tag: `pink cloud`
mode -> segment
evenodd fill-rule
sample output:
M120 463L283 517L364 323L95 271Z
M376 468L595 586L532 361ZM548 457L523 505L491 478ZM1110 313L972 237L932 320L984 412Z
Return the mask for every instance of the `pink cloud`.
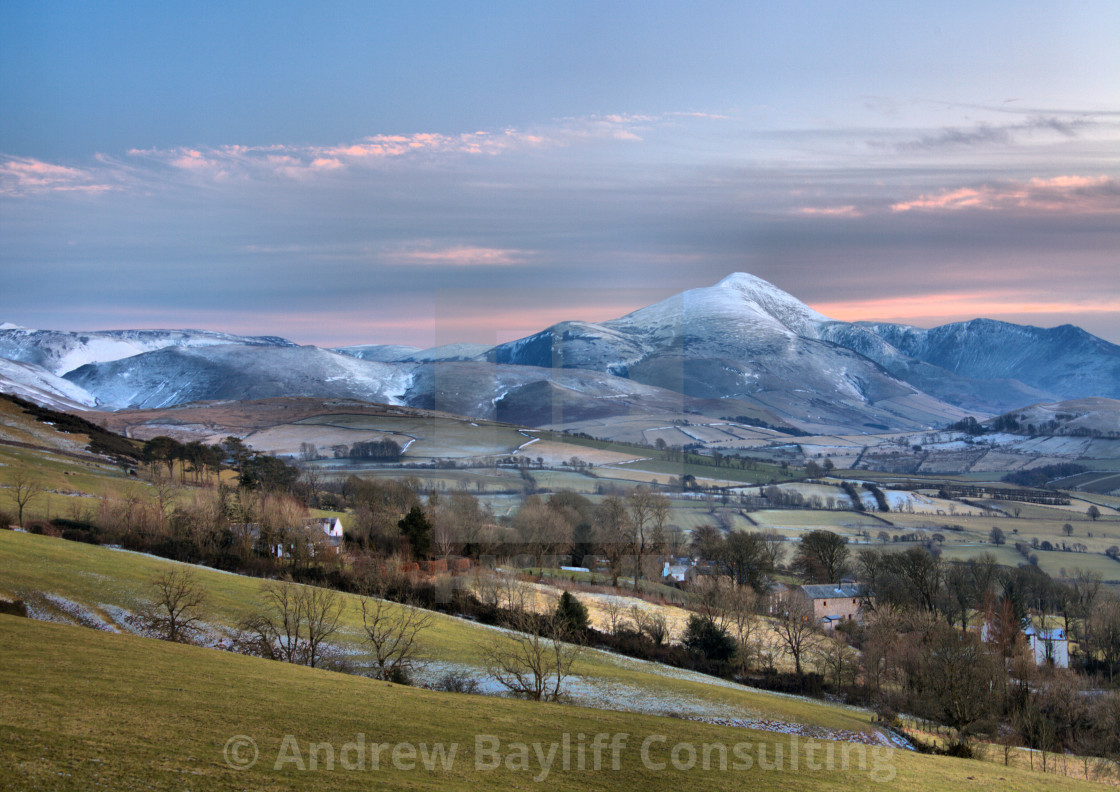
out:
M853 205L844 205L846 206L820 208L816 207L804 207L796 210L796 214L807 216L840 217L861 217L862 213Z
M9 157L0 160L0 194L13 195L47 191L62 192L101 192L116 189L115 185L99 181L91 171L53 164L30 158Z
M171 160L170 164L176 167L190 170L209 169L215 167L217 163L203 155L200 151L189 149L184 150L180 149L180 155Z
M527 251L473 246L456 246L444 248L423 248L404 250L393 253L390 257L403 263L442 266L468 266L495 267L510 266L524 262L527 256Z
M519 150L585 145L590 141L637 142L643 140L636 130L660 122L660 117L634 114L613 114L565 119L531 130L508 128L495 131L480 130L453 135L428 132L374 135L355 142L324 146L263 145L259 146L229 145L208 148L132 149L127 152L132 162L118 162L99 155L96 169L84 170L17 157L0 158L0 193L13 194L43 190L71 190L98 191L158 179L158 174L144 171L137 160L161 165L183 173L216 180L276 177L299 179L349 168L372 167L393 159L437 155L493 156Z
M1110 213L1120 211L1120 186L1110 177L1105 175L1090 177L1072 175L1047 178L1033 178L1025 182L1008 182L955 189L892 204L891 209L896 213L916 210L935 211L1024 209L1030 211L1081 213Z

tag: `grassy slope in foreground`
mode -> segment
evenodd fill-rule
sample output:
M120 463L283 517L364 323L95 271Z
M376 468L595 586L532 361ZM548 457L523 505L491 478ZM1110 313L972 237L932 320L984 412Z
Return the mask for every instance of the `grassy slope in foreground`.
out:
M428 691L192 647L0 615L0 644L8 648L0 668L0 785L23 789L220 789L501 789L543 787L619 790L825 789L958 790L962 785L979 789L1028 790L1039 788L1040 776L988 764L815 740L816 770L808 767L808 739L645 716ZM253 738L260 757L250 769L234 770L226 763L226 743L242 735ZM603 750L600 770L593 769L592 740L599 734L626 735L615 770L609 746ZM717 752L703 770L704 744L741 745L721 771ZM421 749L431 754L437 744L458 746L449 763L424 768ZM317 750L318 768L310 770L310 743L329 743L336 753L334 771L327 769L327 750ZM1089 784L1047 776L1052 789L1091 789ZM536 742L547 757L553 743L559 746L547 774L532 747ZM245 743L227 755L234 761L253 756ZM370 745L388 743L374 771ZM673 768L673 748L683 768L696 751L696 766L688 770ZM665 768L644 763L640 746L653 737L647 757ZM564 770L562 748L565 733L570 741L569 766ZM578 745L584 745L585 769L578 769ZM516 742L528 745L524 769ZM795 744L798 758L797 770L790 769ZM828 769L827 746L833 747L832 769ZM844 748L849 750L847 771L842 766ZM781 746L781 770L774 767Z
M135 612L147 594L147 582L174 561L20 532L0 531L0 595L23 598L38 592L56 595L83 606L107 624L114 624L119 616L115 609ZM776 695L653 664L636 661L588 649L582 653L573 669L596 700L600 692L633 708L635 699L680 702L680 708L700 709L713 715L757 718L804 724L827 729L864 732L873 731L866 711ZM500 633L474 623L436 613L434 627L423 634L421 653L424 659L466 665L476 677L485 663L481 646L502 638ZM207 589L206 620L219 627L235 625L257 607L262 580L195 567L202 585ZM356 595L343 595L347 603L341 634L331 639L345 649L361 651L360 609Z

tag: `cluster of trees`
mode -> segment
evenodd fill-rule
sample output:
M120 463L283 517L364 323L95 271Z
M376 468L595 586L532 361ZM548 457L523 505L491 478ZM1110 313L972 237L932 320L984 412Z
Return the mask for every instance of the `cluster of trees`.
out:
M165 468L167 480L174 480L177 466L180 484L192 483L207 484L218 480L222 468L237 470L239 486L250 489L292 492L300 471L293 465L273 456L251 450L238 438L230 436L217 445L210 445L195 441L182 443L168 436L157 436L145 442L139 453L140 459L148 465L154 479L160 479Z
M1115 756L1115 730L1099 728L1118 704L1114 693L1097 697L1073 696L1082 711L1079 719L1070 720L1057 689L1086 686L1089 678L1072 672L1038 670L1023 637L1024 626L1059 627L1081 648L1071 665L1083 672L1102 674L1111 682L1120 664L1120 600L1102 590L1099 574L1077 571L1068 580L1054 581L1035 566L1002 567L990 553L966 562L948 562L922 546L899 552L864 550L855 558L856 573L875 594L868 623L851 631L854 643L862 649L865 694L885 712L911 712L950 727L963 752L976 735L995 736L1000 723L1013 725L1018 742L1036 748ZM982 642L978 624L983 623L986 642Z
M1022 487L1043 488L1047 486L1049 482L1056 479L1070 477L1084 472L1088 469L1076 463L1057 463L1024 470L1014 471L1003 476L1002 481L1015 484Z
M835 466L831 458L826 457L823 462L819 464L814 460L809 460L806 462L805 469L806 476L810 478L818 478L830 475Z
M332 446L332 451L334 458L348 458L387 462L398 462L403 454L400 444L391 439L383 439L374 441L361 441L349 445L341 444Z
M964 432L973 437L991 432L1040 436L1109 437L1120 436L1120 432L1103 430L1081 426L1069 426L1069 423L1079 416L1067 413L1057 413L1054 417L1038 424L1025 422L1025 416L1013 414L1001 415L989 421L987 426L978 422L974 417L969 416L948 426L946 430Z
M777 431L793 436L808 436L809 432L802 430L798 428L784 425L780 426L771 424L762 419L742 415L732 417L727 415L722 419L750 426L771 429Z
M853 510L861 512L865 510L862 500L858 491L853 483L848 481L841 482L841 487L850 499Z
M692 531L691 545L695 554L713 564L718 572L727 575L738 585L750 586L754 591L764 591L769 587L771 574L784 562L785 539L778 531L752 532L741 531L723 532L712 526L700 526Z

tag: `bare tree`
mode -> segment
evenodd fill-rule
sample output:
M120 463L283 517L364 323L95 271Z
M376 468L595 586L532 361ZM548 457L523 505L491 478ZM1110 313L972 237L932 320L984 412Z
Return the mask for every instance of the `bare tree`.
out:
M692 585L692 591L695 596L695 604L702 617L721 628L726 629L728 612L726 605L734 585L730 578L722 576L702 576L697 578Z
M571 636L567 634L562 622L553 615L540 616L523 612L511 614L508 625L515 633L481 647L487 662L489 673L501 684L514 694L537 700L555 701L561 698L564 680L570 675L572 666L579 652L579 645L566 642Z
M611 585L617 587L628 545L627 538L630 532L630 520L625 501L620 497L612 495L604 498L597 509L595 518L597 542L602 553L607 559L612 579Z
M10 481L9 489L17 505L18 511L18 524L22 528L24 524L24 509L30 502L44 491L42 484L32 478L26 470L17 467Z
M624 623L624 615L625 609L621 602L613 597L609 597L603 601L602 606L603 610L606 615L610 634L617 636Z
M846 568L849 551L847 538L828 530L814 530L802 536L798 545L792 567L814 583L834 583L840 580Z
M819 668L827 675L831 677L837 691L855 681L859 660L859 654L845 643L839 640L822 640L816 648Z
M307 664L315 668L321 658L321 651L326 640L338 631L345 608L344 601L338 591L314 586L301 586L297 596L302 600L306 623L307 647Z
M471 587L480 603L493 611L497 611L500 605L500 587L496 575L482 572L481 568L475 567Z
M261 591L265 602L265 610L251 618L243 626L257 634L270 645L270 655L289 663L302 663L305 655L303 623L304 619L302 598L297 596L297 586L290 582L269 581L263 584Z
M415 665L418 646L418 635L432 625L433 617L431 613L404 604L390 603L381 598L369 597L362 599L361 606L363 627L371 652L375 679L393 681L407 681Z
M265 609L242 622L241 628L253 637L260 654L295 664L304 664L314 667L320 663L324 641L339 630L345 603L337 591L311 586L301 586L288 581L268 581L262 587Z
M772 529L759 534L763 544L764 551L768 560L771 569L775 569L780 566L784 559L785 551L785 538L782 534Z
M546 556L552 556L567 549L571 544L572 527L560 512L549 507L536 496L530 496L518 511L514 519L514 527L522 543L533 556L539 570L543 573L543 561Z
M929 707L940 721L956 730L956 738L959 745L965 746L979 724L991 715L994 705L994 695L999 679L999 668L974 633L958 631L946 624L937 623L922 658L921 673L924 687L930 698Z
M653 538L655 549L664 546L668 541L667 531L668 527L667 523L671 513L671 500L662 493L653 493L650 497L650 515L653 522Z
M726 589L724 596L724 609L727 615L728 625L737 641L740 664L743 669L749 668L757 641L757 635L761 626L761 620L757 613L759 598L756 592L747 586L731 586Z
M820 637L815 620L812 606L799 595L788 595L780 600L774 624L775 631L785 650L794 660L796 673L799 677L802 673L802 658L815 647Z
M201 607L207 599L207 593L194 572L188 567L175 566L159 574L148 583L155 599L143 612L143 618L148 626L160 632L167 641L182 642L188 640L190 634L202 621Z
M495 574L500 604L504 604L505 609L512 612L524 610L526 605L526 592L516 572L510 571L501 571Z
M630 523L629 538L635 563L634 589L638 591L643 571L643 560L656 544L660 542L663 535L664 522L668 514L668 509L662 501L667 502L667 498L651 493L645 486L639 486L630 493L627 499L629 507Z
M660 646L670 639L670 628L667 620L664 614L656 611L649 613L641 612L640 631L650 639L655 645Z

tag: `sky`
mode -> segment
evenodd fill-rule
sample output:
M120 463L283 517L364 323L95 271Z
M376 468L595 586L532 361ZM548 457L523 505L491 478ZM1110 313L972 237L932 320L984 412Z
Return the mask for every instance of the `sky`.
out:
M0 3L0 322L50 329L199 328L284 338L316 345L502 343L567 319L602 321L741 270L764 278L834 319L892 321L927 327L979 317L1050 327L1070 322L1120 344L1120 8L1117 2L800 2L237 2L14 2Z

